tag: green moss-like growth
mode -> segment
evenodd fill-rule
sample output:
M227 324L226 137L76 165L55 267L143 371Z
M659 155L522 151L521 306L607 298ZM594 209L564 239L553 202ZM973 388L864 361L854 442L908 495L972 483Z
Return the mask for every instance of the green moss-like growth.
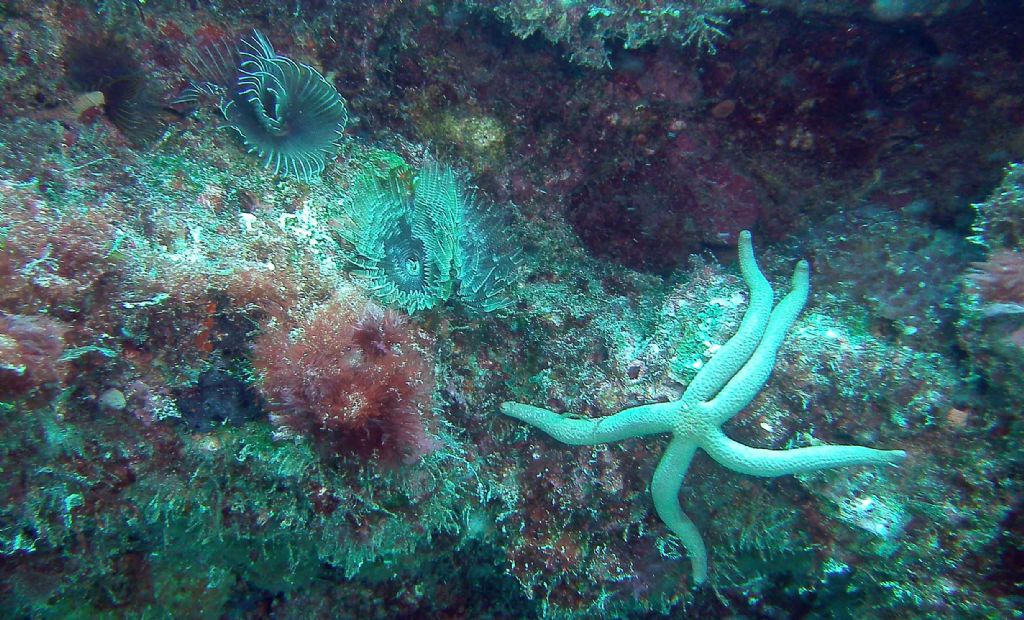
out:
M525 38L539 32L552 43L565 45L571 60L584 66L599 68L609 65L608 44L614 40L622 40L626 49L636 49L666 40L697 47L701 52L714 53L718 42L726 37L725 28L731 14L742 9L743 3L737 0L696 0L681 2L657 2L650 0L639 2L612 1L586 6L579 2L546 2L542 0L520 0L516 2L498 3L490 8L518 37Z

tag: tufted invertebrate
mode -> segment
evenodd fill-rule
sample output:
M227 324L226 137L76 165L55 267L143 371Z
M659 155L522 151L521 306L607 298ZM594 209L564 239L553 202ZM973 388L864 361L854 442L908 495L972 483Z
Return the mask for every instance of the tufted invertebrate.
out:
M163 115L161 96L154 90L141 65L123 42L111 36L100 36L92 38L73 41L69 46L65 56L65 66L68 77L75 88L86 91L97 91L103 94L101 103L104 116L138 147L160 136L166 125Z
M432 308L454 296L466 306L487 312L506 306L509 302L505 291L516 275L516 253L506 251L498 237L499 225L489 206L460 184L451 168L428 163L411 183L394 170L384 182L367 173L357 181L345 210L350 224L338 231L346 251L346 257L365 284L383 303L400 306L410 313Z
M270 41L255 30L253 35L243 40L237 50L222 44L207 47L188 62L197 76L177 101L189 104L210 95L220 98L221 109L230 127L237 131L249 152L258 156L265 166L276 173L308 180L323 171L328 157L334 154L348 118L344 100L332 84L315 69L276 53Z
M414 461L437 447L428 431L433 372L432 362L420 349L406 321L398 314L371 307L353 310L337 301L322 307L297 326L301 329L295 332L282 323L264 332L256 342L253 365L263 374L262 391L268 403L271 421L280 436L303 436L329 455L353 454L366 459L376 458L390 464Z
M210 97L221 106L229 91L235 87L238 78L239 54L234 43L221 39L187 52L184 59L192 75L188 83L172 103L195 106Z
M445 201L426 200L427 192L415 192L399 174L392 173L385 182L366 174L357 181L346 210L352 224L338 231L349 248L348 259L369 290L387 304L400 306L410 313L433 307L450 296L453 286L450 267L455 255L453 242L455 232L451 217L441 217L439 226L433 226L434 218L444 212Z
M459 279L458 298L466 305L488 312L506 307L512 302L507 290L515 279L518 265L518 248L511 248L512 240L507 236L501 236L503 227L491 209L470 212L464 221L461 247L456 268Z

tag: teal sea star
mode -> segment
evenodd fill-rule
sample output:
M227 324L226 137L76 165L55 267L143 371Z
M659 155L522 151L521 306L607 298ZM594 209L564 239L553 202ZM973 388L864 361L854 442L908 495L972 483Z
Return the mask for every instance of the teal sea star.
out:
M503 402L501 412L539 428L561 442L573 445L592 445L660 433L672 433L672 438L653 475L651 489L655 509L668 528L680 538L690 557L695 583L704 582L708 571L707 550L697 527L681 508L677 495L695 452L700 447L722 466L747 475L772 477L838 467L896 462L906 457L903 450L878 450L861 446L825 445L783 450L753 448L731 440L719 427L752 402L770 376L779 348L788 330L803 308L809 293L809 268L806 261L799 261L793 274L791 291L773 308L773 290L755 261L750 233L744 230L739 237L739 258L742 275L750 290L750 302L737 331L698 373L678 401L631 407L604 418L586 419L562 416L550 410L514 402Z

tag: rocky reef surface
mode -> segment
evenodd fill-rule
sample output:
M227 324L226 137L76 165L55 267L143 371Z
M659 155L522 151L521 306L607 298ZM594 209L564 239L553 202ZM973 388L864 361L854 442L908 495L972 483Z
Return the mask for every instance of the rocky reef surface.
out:
M1012 617L1021 607L1024 318L1024 167L1024 13L1019 2L719 0L680 2L470 1L8 0L0 8L0 605L5 618L473 618L702 616L767 618ZM780 347L770 379L723 431L740 444L778 450L837 443L905 450L902 463L760 478L734 473L697 454L677 497L710 549L707 580L697 584L684 548L654 510L650 484L668 437L653 435L572 448L501 412L500 403L514 400L561 414L594 419L640 405L676 401L739 327L750 297L735 252L742 230L752 230L760 267L781 298L798 259L810 265L810 297Z

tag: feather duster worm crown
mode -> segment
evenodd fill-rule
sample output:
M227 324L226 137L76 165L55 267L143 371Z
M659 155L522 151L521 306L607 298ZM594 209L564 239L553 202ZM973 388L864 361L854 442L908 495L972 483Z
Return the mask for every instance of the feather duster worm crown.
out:
M195 76L175 103L196 104L206 97L216 97L229 126L237 131L248 151L259 157L265 166L276 173L309 180L322 172L328 158L334 154L348 120L345 102L334 86L315 69L277 53L268 39L255 30L250 37L243 39L237 48L230 43L218 42L198 50L187 62Z

